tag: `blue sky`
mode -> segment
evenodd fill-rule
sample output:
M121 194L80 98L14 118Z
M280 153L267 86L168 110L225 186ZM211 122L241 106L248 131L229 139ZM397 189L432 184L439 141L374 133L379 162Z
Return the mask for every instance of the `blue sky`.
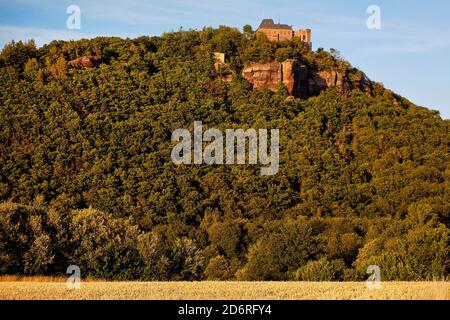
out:
M189 28L200 29L204 26L230 25L240 28L248 23L256 29L262 18L272 18L276 21L293 25L296 29L305 27L313 29L313 47L336 48L356 67L360 68L373 80L378 81L417 104L440 111L443 118L450 119L450 0L419 1L415 0L313 0L268 1L258 0L214 0L153 0L149 1L99 0L94 1L80 0L2 0L0 4L0 47L12 40L35 39L38 45L57 39L72 39L87 38L103 35L134 37L142 35L159 35L163 32ZM66 10L69 5L78 5L81 10L81 30L67 30L66 23L68 16ZM369 30L365 24L369 15L366 11L369 5L378 5L381 10L381 30Z

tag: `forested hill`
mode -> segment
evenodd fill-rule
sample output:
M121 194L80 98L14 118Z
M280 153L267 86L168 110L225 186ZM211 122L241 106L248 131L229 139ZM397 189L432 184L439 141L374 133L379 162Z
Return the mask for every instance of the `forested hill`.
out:
M329 89L307 99L288 99L283 85L276 93L265 89L255 90L240 76L245 64L295 58L313 70L338 70L351 74L360 73L334 51L307 52L299 42L272 43L248 30L243 33L231 28L184 31L134 39L102 38L67 42L56 41L37 49L33 42L7 44L0 55L0 274L64 274L70 264L80 265L83 276L119 279L174 280L217 279L272 280L365 280L367 265L380 265L383 279L412 280L446 277L450 269L449 250L449 121L441 119L438 113L416 105L373 82L371 95L356 89L344 95L336 89ZM171 159L171 133L178 128L192 128L194 121L202 121L205 128L280 128L280 171L274 176L260 176L260 165L174 165ZM214 67L214 51L226 54L232 80L227 83ZM99 61L90 67L78 66L68 62L81 57L97 57Z

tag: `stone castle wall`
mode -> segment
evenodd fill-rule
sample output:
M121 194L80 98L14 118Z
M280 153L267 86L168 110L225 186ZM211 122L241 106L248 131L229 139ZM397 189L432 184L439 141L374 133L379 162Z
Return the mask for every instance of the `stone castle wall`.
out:
M279 41L291 40L295 37L301 38L301 41L308 45L309 49L312 50L312 33L311 29L301 29L294 32L292 28L288 29L273 28L259 28L256 33L261 35L261 33L265 34L270 41L280 42Z

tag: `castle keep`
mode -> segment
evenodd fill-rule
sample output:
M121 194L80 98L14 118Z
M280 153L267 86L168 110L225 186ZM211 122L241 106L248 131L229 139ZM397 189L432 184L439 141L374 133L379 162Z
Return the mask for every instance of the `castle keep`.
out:
M299 29L298 31L294 31L292 26L285 24L276 23L271 19L263 19L259 27L256 32L258 34L262 33L266 35L269 40L277 42L287 40L291 40L295 37L299 37L308 47L311 51L312 48L311 29Z

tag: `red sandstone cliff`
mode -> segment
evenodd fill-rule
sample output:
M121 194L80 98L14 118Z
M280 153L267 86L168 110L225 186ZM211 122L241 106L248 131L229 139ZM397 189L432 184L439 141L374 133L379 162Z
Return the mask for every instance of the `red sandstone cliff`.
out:
M67 65L70 67L83 68L92 68L96 66L100 63L101 57L97 56L82 56L82 57L69 61Z
M295 97L306 98L310 96L315 95L328 88L335 87L343 94L347 94L353 89L357 88L369 94L372 92L370 81L362 74L351 74L350 72L342 73L332 70L327 70L318 72L311 70L306 66L293 59L290 59L283 62L253 63L247 66L243 70L243 77L251 84L254 89L259 89L266 88L276 92L278 87L278 83L281 82L287 87L289 94Z

